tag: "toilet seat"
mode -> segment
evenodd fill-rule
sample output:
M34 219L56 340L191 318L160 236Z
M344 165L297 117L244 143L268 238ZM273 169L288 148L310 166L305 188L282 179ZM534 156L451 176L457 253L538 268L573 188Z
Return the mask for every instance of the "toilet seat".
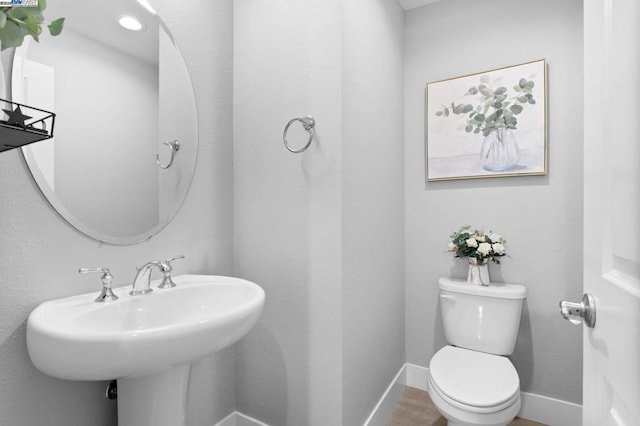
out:
M435 392L440 399L451 406L469 413L488 414L492 414L506 409L516 404L520 397L519 392L517 392L508 400L500 404L493 406L486 406L482 407L468 404L464 404L449 397L439 388L430 375L429 374L428 381L430 392Z
M514 367L508 359L502 356L494 355L451 346L446 346L436 353L430 361L429 372L429 379L432 389L447 403L462 410L478 413L492 413L502 410L511 406L519 400L519 377Z

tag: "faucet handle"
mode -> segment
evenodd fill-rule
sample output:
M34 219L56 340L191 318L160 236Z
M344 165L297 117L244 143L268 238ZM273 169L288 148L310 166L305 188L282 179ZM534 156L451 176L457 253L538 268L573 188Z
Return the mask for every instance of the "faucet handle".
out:
M111 302L116 300L119 298L112 292L111 284L113 277L110 272L108 268L99 267L101 268L81 268L77 271L82 274L91 273L102 273L100 278L102 283L102 290L99 296L95 300L95 302Z
M183 259L186 257L183 255L180 255L166 259L163 263L164 263L163 272L164 276L161 283L160 283L157 288L164 289L176 287L176 285L172 280L171 273L173 270L171 263L176 260Z
M91 273L102 273L102 276L100 278L104 286L110 287L111 282L113 277L111 274L109 269L101 267L99 268L81 268L77 271L82 274Z
M183 259L186 257L183 255L177 255L179 256L169 258L165 260L165 264L166 262L169 266L173 261Z

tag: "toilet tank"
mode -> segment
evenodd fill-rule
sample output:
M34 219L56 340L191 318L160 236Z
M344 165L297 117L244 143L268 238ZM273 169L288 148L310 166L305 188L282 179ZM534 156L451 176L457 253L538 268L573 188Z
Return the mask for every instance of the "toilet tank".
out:
M499 355L509 355L513 353L518 335L523 301L526 296L526 287L516 284L492 284L488 287L469 284L464 280L457 280L443 277L439 279L440 297L440 304L445 336L449 343L456 346L473 350Z

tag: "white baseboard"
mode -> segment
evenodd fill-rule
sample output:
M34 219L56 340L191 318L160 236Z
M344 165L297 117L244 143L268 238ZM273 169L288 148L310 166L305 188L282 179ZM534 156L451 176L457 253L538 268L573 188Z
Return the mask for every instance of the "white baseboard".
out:
M521 401L522 405L518 416L541 423L553 426L559 425L568 426L582 426L582 405L577 404L544 396L525 392L521 392Z
M427 391L428 368L408 363L405 364L407 375L407 380L406 385L412 387Z
M521 392L521 400L522 406L518 416L522 418L553 426L582 426L582 409L581 405L527 392ZM408 363L405 363L385 391L369 416L363 426L384 426L391 415L404 390L405 386L409 386L427 391L428 368ZM213 426L270 426L266 424L239 412L235 411Z
M518 416L522 418L553 426L580 426L582 422L582 406L577 404L526 392L521 392L521 398L522 406ZM394 380L389 386L376 406L364 426L373 426L384 425L385 421L389 418L398 399L392 390L408 386L427 391L428 368L412 364L406 363L401 369ZM384 408L391 404L391 410ZM384 400L390 398L390 403ZM375 421L370 423L370 419Z
M407 383L407 364L405 364L399 371L389 385L365 422L363 426L384 426L391 415L402 394Z
M238 412L235 411L213 426L270 426L266 424L248 416Z

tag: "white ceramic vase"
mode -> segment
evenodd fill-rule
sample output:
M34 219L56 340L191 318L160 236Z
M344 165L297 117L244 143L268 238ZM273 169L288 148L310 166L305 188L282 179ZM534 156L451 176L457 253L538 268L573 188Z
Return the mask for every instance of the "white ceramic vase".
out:
M488 259L481 264L479 264L476 258L469 257L469 268L468 272L467 281L470 284L475 285L490 286L490 279L488 267Z

